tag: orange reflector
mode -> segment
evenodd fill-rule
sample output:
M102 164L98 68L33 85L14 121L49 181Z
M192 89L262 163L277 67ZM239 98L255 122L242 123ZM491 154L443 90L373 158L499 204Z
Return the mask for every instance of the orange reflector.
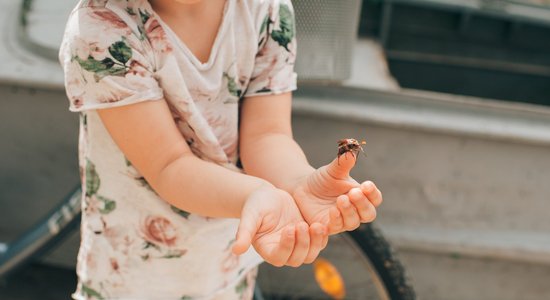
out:
M313 267L315 278L319 286L326 294L330 296L334 299L344 299L346 293L344 281L342 277L338 271L328 260L321 258L317 258L313 264Z

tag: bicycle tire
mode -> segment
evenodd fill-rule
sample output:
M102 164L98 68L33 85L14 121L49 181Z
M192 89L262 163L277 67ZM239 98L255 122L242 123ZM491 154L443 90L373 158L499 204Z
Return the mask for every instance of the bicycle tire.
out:
M346 296L342 298L326 295L319 286L313 287L315 283L312 265L305 265L299 268L293 268L287 267L277 268L264 264L260 267L258 278L258 284L265 300L282 299L373 299L398 300L410 300L416 298L413 288L408 282L403 266L380 230L371 224L363 224L358 229L332 237L326 249L320 254L320 258L327 258L342 275L347 291ZM347 259L352 262L342 262ZM340 245L334 246L334 242Z
M25 266L34 259L38 258L59 244L74 230L80 226L80 202L81 194L80 185L77 185L61 202L32 227L8 244L2 243L4 249L0 253L0 278L6 277Z
M371 224L364 224L355 230L347 233L362 249L374 266L383 281L391 300L410 300L417 299L414 290L409 283L403 266L397 257L394 250L389 243L384 237L380 229Z

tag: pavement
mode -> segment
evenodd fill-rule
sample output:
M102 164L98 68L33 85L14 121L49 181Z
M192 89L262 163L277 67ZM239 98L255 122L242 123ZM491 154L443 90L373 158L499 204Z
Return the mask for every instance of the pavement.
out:
M32 264L12 274L7 278L0 280L0 299L5 300L57 300L70 299L70 294L75 291L77 281L75 271L70 269L48 266L41 264Z

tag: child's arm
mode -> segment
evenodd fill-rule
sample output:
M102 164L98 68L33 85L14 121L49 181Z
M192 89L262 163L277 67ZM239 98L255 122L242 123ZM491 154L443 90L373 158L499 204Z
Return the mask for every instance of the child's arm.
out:
M194 155L176 127L164 100L158 101L147 101L135 104L98 110L100 118L113 139L128 159L145 178L152 188L167 202L183 210L205 216L239 218L245 200L254 190L271 185L264 180L251 176L238 173L200 159Z
M293 139L290 119L291 115L291 93L286 93L278 95L258 96L245 99L243 103L240 132L240 147L241 159L246 172L251 175L257 176L265 179L290 193L294 198L304 217L307 222L321 222L328 225L331 233L354 229L362 222L369 222L375 219L376 213L375 207L381 203L382 199L381 193L372 182L358 183L348 175L355 162L355 156L348 154L341 157L339 163L335 160L331 163L317 170L310 166L302 150Z
M234 250L238 254L245 252L252 243L258 252L267 261L275 265L290 265L295 266L313 261L326 242L325 227L319 224L307 225L291 197L283 191L275 188L264 180L232 171L218 165L204 161L194 156L175 125L165 100L158 100L98 110L98 114L114 141L130 161L144 177L161 198L180 209L205 216L242 218Z

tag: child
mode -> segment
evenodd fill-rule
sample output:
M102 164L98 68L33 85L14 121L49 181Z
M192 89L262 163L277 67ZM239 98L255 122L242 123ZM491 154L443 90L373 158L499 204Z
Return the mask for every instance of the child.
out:
M74 299L250 299L257 265L263 260L276 266L310 264L327 244L327 235L354 229L362 222L371 222L375 217L375 208L382 200L380 192L372 182L358 183L348 176L356 158L350 154L316 170L309 165L302 151L292 138L290 122L291 93L296 87L296 76L293 70L296 50L293 10L289 0L81 0L69 18L60 52L71 111L80 112L79 155L83 193L82 238L77 267L79 282Z

